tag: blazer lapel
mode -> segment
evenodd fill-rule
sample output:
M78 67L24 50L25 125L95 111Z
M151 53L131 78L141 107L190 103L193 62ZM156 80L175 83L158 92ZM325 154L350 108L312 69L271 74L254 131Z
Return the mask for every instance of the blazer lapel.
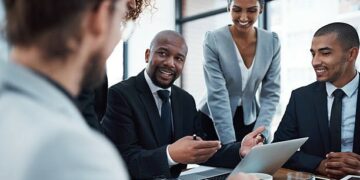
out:
M137 75L136 84L138 91L140 91L140 95L139 95L142 102L147 115L151 125L151 128L153 132L158 146L162 144L161 140L162 134L162 130L160 126L157 125L160 121L160 116L154 99L150 89L146 82L144 75L144 71L141 72L141 73Z
M172 115L173 128L174 132L173 133L173 137L175 137L171 140L176 140L182 138L183 136L183 128L182 130L183 124L183 107L182 103L181 98L177 92L175 88L172 88L171 98L171 102L173 117Z
M237 81L238 82L234 83L237 87L233 89L237 89L241 90L242 88L242 79L241 70L239 64L237 55L238 49L235 44L231 33L229 27L230 26L225 26L224 29L224 40L222 40L224 46L223 49L227 49L228 50L230 49L231 50L226 52L228 52L227 58L222 59L227 62L223 62L228 68L229 69L228 72L231 72L231 75L235 81L236 79ZM239 91L234 93L241 95L242 91Z
M320 82L316 88L315 91L315 102L314 100L317 117L318 123L320 131L320 134L323 140L325 146L324 148L326 153L328 153L330 150L329 128L328 125L328 118L327 113L328 115L327 104L327 96L325 84Z
M253 67L252 71L249 77L249 80L244 90L247 91L251 92L256 85L255 84L257 79L260 79L260 77L263 77L266 72L268 72L263 69L268 69L272 60L269 61L269 56L273 54L272 49L273 51L273 46L269 46L270 42L272 43L272 39L268 38L273 36L268 36L263 32L260 30L256 28L257 35L256 50L253 63L251 66Z
M357 101L357 106L355 119L355 123L353 144L353 152L360 154L360 91L358 88ZM359 81L359 86L360 84L360 79Z

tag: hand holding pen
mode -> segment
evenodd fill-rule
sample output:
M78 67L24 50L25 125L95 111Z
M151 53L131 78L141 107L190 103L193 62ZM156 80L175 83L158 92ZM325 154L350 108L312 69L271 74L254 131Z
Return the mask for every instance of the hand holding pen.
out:
M168 148L169 154L172 159L176 162L184 164L195 164L202 163L206 161L216 153L221 147L221 145L219 141L203 141L200 137L195 134L191 135L193 136L186 136L169 145Z

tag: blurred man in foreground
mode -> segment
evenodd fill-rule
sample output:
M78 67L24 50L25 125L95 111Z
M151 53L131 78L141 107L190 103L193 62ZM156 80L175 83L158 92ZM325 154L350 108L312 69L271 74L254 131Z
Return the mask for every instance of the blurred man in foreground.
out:
M106 139L90 130L76 107L74 98L78 95L81 89L96 87L104 77L105 61L121 37L126 9L127 0L78 0L74 1L40 0L36 1L22 0L3 0L6 16L6 37L12 48L10 62L1 66L0 89L0 160L0 179L12 180L69 179L84 180L129 179L120 157L112 146Z

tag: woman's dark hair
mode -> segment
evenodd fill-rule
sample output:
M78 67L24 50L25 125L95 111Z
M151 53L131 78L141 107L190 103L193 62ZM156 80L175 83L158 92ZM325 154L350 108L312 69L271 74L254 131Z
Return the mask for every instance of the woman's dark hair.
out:
M259 3L261 8L264 8L265 2L265 0L258 0ZM233 0L227 0L228 4L227 8L228 7L229 10L230 8L230 6Z

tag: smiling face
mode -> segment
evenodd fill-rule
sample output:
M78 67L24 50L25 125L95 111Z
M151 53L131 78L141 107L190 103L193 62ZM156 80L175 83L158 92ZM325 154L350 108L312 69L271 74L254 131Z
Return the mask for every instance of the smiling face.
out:
M254 24L257 20L259 15L262 11L262 8L258 0L233 0L231 3L229 8L232 19L234 26L237 30L241 32L246 31L244 32L248 31L252 29Z
M146 70L153 83L158 86L162 88L167 88L171 86L177 78L181 75L185 61L187 52L187 46L183 38L178 34L174 32L170 31L163 31L158 34L154 39L150 48L146 50L145 55L146 62L148 63Z
M341 87L349 82L348 78L349 73L354 74L352 69L354 61L350 60L349 62L349 57L351 57L351 49L345 49L339 41L338 41L336 33L330 33L323 35L314 37L312 41L312 45L310 50L313 56L312 60L312 64L315 71L316 75L318 81L326 82L330 82L337 87Z

